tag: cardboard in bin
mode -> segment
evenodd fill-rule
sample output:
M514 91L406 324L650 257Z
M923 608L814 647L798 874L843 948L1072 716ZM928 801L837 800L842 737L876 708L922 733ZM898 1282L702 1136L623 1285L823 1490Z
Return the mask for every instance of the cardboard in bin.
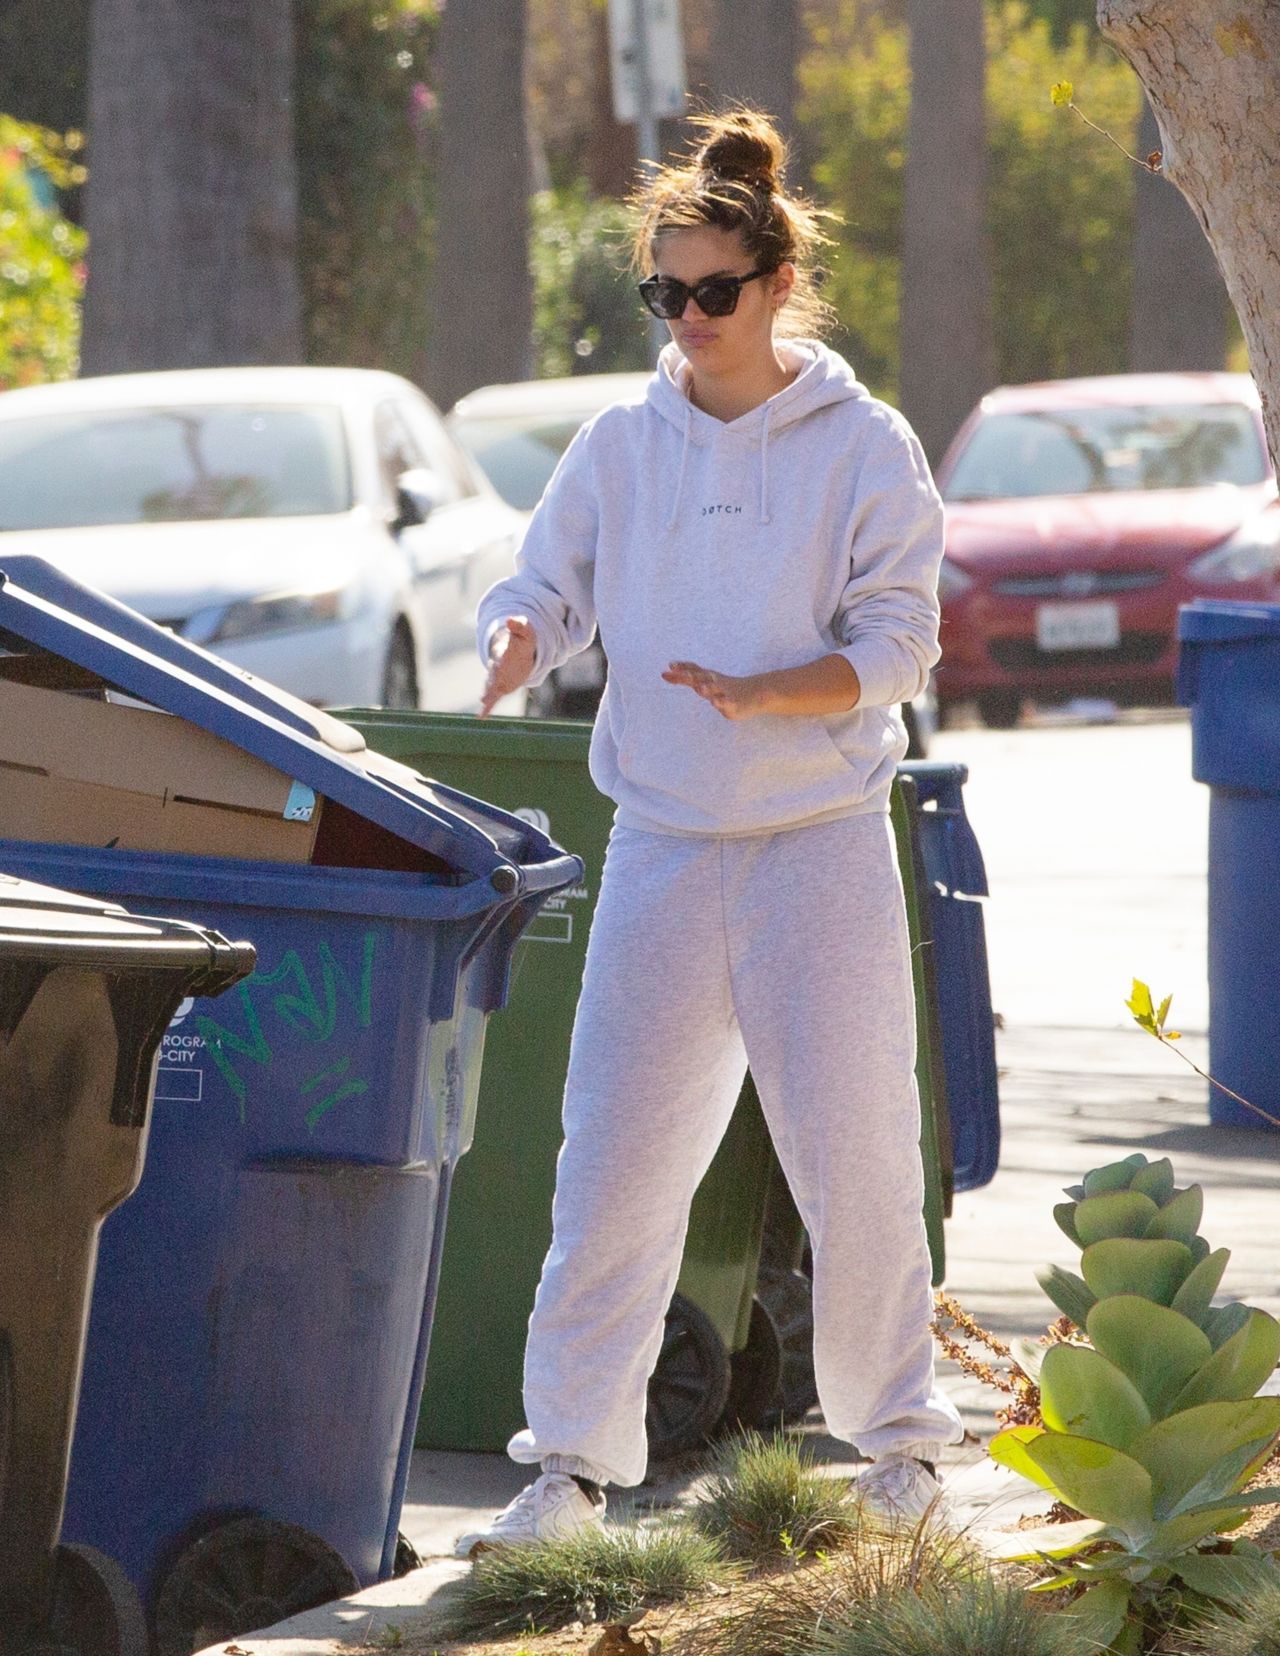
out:
M221 755L234 777L234 797L205 798L209 788L193 784L199 772L187 765L180 784L141 793L117 766L96 779L70 774L44 729L35 756L10 718L0 713L1 784L25 772L37 786L60 780L150 800L151 828L177 828L180 806L204 809L220 828L212 854L254 862L271 855L235 839L237 832L262 832L267 815L242 792L254 763L270 780L271 831L298 833L297 861L316 865L432 875L453 886L480 880L504 896L541 901L533 894L571 879L575 862L535 828L503 811L370 752L356 730L228 664L32 555L0 556L0 673L10 689L51 692L66 699L56 710L82 721L94 712L162 721L186 745L210 739L194 752ZM82 844L72 809L57 818L57 842ZM0 820L0 842L32 831ZM291 793L294 814L312 813L310 822L285 823ZM7 792L17 800L20 789L0 785L0 812ZM134 849L162 850L155 840ZM159 722L144 728L159 735Z
M0 838L298 863L312 860L323 805L312 790L222 739L168 713L111 699L104 690L55 688L12 680L7 673L35 677L29 665L41 657L0 657Z

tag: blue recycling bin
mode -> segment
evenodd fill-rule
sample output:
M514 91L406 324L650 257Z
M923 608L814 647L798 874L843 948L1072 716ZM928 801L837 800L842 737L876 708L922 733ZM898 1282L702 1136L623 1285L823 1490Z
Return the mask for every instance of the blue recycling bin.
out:
M918 827L927 880L944 1063L946 1096L954 1153L954 1190L973 1190L990 1182L998 1166L1000 1143L998 1076L982 899L989 891L983 857L965 810L963 791L969 768L956 762L914 761L900 765L900 773L915 780L919 803Z
M319 814L311 861L298 863L0 839L0 865L13 874L217 927L256 946L257 970L219 1002L198 998L180 1008L161 1048L146 1171L136 1195L103 1226L63 1534L114 1556L143 1595L161 1656L179 1656L391 1575L424 1372L452 1168L470 1144L486 1016L504 1002L512 948L546 896L578 880L582 867L531 825L366 752L355 732L233 670L34 558L0 558L0 675L46 685L66 666L81 693L104 687L178 718L164 731L211 735L289 778L285 815Z
M1180 609L1177 699L1191 709L1194 778L1210 787L1208 874L1208 966L1210 1001L1210 1074L1272 1117L1280 1118L1280 1055L1275 1034L1280 1006L1280 605L1200 600ZM1210 1086L1209 1117L1217 1125L1274 1130L1275 1123Z

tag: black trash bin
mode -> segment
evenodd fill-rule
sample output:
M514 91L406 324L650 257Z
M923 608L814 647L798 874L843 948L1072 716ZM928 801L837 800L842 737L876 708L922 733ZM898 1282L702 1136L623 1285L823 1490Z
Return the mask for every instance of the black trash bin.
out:
M141 1606L120 1566L102 1551L58 1546L100 1226L106 1216L129 1196L141 1177L159 1045L183 997L217 995L253 970L255 949L192 924L134 916L121 907L0 874L0 1329L0 1656L145 1656L147 1641Z

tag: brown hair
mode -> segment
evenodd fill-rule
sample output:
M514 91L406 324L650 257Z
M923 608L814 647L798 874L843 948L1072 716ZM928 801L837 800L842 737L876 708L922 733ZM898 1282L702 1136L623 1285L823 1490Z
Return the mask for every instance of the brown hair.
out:
M789 333L819 336L831 323L835 314L816 289L821 274L815 262L818 249L831 241L821 228L821 219L833 217L785 188L786 146L769 117L754 109L739 105L719 114L699 114L692 118L700 133L687 160L663 167L637 187L629 200L633 217L632 268L643 272L649 265L655 239L674 230L708 226L739 234L756 266L770 272L789 261L797 267L797 280L786 303Z

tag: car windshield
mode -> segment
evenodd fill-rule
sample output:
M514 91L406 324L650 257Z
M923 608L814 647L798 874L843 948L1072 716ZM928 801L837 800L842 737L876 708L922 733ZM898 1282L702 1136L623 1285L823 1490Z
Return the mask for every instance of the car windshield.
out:
M1241 404L1046 409L1034 412L993 414L983 417L958 455L943 493L950 502L1104 492L1192 488L1218 484L1247 485L1265 481L1268 466L1253 413Z
M0 530L26 530L120 524L337 514L351 508L351 485L341 413L338 408L216 405L71 412L0 420Z
M452 432L482 468L505 501L521 511L535 508L560 458L591 411L576 415L544 416L531 415L453 420Z

